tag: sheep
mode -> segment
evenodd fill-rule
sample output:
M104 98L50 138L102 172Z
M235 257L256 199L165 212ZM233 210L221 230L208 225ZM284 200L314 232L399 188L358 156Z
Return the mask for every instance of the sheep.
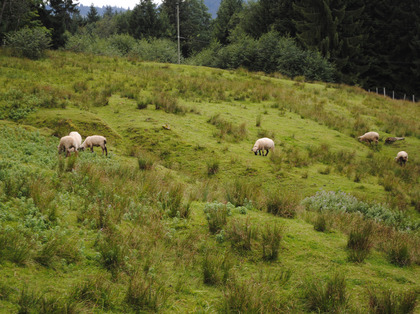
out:
M360 142L364 141L370 144L372 141L378 144L379 136L380 135L376 132L368 132L363 135L358 137L358 139Z
M96 146L100 146L102 149L102 155L105 151L107 157L107 149L106 145L107 141L105 137L98 135L94 135L92 136L88 136L82 144L81 143L80 149L83 150L86 148L91 148L91 152L93 152L93 147Z
M391 144L399 140L405 140L405 138L403 137L388 137L387 139L386 137L385 144Z
M401 166L405 165L405 164L408 160L408 154L404 151L400 151L395 158L395 161L401 165Z
M81 146L82 142L82 138L80 134L78 132L75 131L71 132L70 131L69 136L70 136L74 137L76 140L77 145L76 149L77 151L80 146Z
M261 155L261 150L263 156L266 156L268 155L270 149L273 150L274 150L274 141L268 138L259 138L255 143L252 149L256 156L259 152L259 155ZM264 155L264 150L266 150L266 154Z
M73 151L75 151L77 156L77 140L72 136L65 136L61 138L58 147L57 145L58 151L59 155L63 151L67 152L66 153L66 157L70 156L70 152Z

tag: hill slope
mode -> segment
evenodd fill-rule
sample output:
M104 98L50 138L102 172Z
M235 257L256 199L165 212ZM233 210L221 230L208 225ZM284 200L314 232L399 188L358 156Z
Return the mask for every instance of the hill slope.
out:
M321 308L309 306L311 283L327 282L337 274L344 274L349 302L332 305L362 312L368 308L367 288L389 288L396 294L419 289L418 231L412 231L409 236L395 229L417 228L419 201L420 108L416 104L386 99L351 87L301 82L244 72L141 62L134 60L52 52L47 59L35 62L1 55L1 161L0 174L1 186L0 247L1 255L0 308L13 311L29 307L61 312L65 307L77 311L160 311L164 312L221 311L309 311ZM313 226L321 215L305 209L299 201L321 190L351 193L376 210L402 209L404 217L399 220L376 221L372 226L371 241L374 248L363 263L349 262L348 234L359 225L370 224L359 215L327 213L327 232L316 232ZM57 158L58 138L76 129L83 136L102 134L108 138L109 158L81 151L78 158ZM357 142L356 137L368 130L378 131L382 136L406 136L405 140L389 146L382 143L373 147ZM266 157L256 156L250 151L256 139L265 136L274 138L277 148ZM393 243L409 245L410 252L405 257L409 266L400 267L392 257ZM397 166L393 159L400 149L409 152L409 163L404 167Z

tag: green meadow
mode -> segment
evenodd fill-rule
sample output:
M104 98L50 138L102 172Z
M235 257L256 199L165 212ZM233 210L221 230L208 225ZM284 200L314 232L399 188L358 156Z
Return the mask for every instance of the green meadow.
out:
M15 313L149 313L299 313L306 312L367 313L419 313L420 267L420 107L418 103L390 99L350 86L305 81L301 76L294 79L239 70L231 71L192 66L144 62L133 58L115 58L53 51L44 59L36 61L13 57L3 49L0 58L0 311ZM57 153L58 140L72 131L80 132L82 138L99 133L107 138L108 156L102 156L100 147L65 158ZM268 137L275 141L275 149L266 156L255 156L251 149L257 138ZM381 137L378 145L361 143L356 138L368 131L377 131ZM393 159L402 149L410 155L407 164L400 167ZM390 136L406 137L388 146L384 140Z

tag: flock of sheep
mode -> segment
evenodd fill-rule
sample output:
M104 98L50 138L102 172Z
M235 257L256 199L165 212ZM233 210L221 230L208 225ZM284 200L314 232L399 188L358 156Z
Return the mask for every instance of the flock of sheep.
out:
M74 131L69 133L69 135L62 137L58 146L58 153L66 152L66 157L70 155L71 152L75 152L77 156L78 151L88 148L93 152L93 147L97 146L102 148L102 155L105 151L106 157L107 155L106 138L99 135L88 136L82 144L82 136L77 132ZM275 145L273 140L265 137L257 140L251 150L257 155L267 156L270 150L274 150ZM379 140L379 133L370 131L358 137L359 141L363 141L370 144L373 142L377 144ZM408 159L408 154L404 151L400 151L395 158L395 161L404 166ZM404 140L404 138L388 137L384 143L390 144L398 140Z
M107 141L105 137L99 135L87 136L85 140L82 144L82 139L81 135L77 132L73 132L68 133L70 134L61 138L58 147L58 153L66 152L66 157L68 157L72 151L77 155L79 150L83 150L86 148L90 148L93 153L93 146L98 146L102 148L102 155L105 151L107 157L107 149L106 145Z
M267 157L269 150L274 150L274 141L268 138L259 138L255 143L252 149L256 156L258 154ZM366 133L358 138L360 142L364 141L370 144L373 142L377 144L379 140L379 133L370 131ZM395 161L399 163L402 167L408 160L408 154L404 151L400 151L395 158ZM398 140L404 140L404 137L388 137L385 141L386 144L390 144ZM267 153L264 155L264 149Z

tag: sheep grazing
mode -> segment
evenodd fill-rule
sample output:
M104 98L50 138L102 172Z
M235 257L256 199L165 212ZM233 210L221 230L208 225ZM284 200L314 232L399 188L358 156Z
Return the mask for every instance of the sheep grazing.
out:
M391 144L397 141L401 140L405 140L405 138L403 137L388 137L387 139L386 137L385 144Z
M61 138L60 141L59 145L57 146L59 154L64 151L66 152L66 157L70 156L70 152L75 151L77 156L77 146L78 148L77 140L72 136L65 136Z
M82 139L81 135L77 132L74 131L69 133L69 136L71 136L75 138L77 144L75 148L71 150L73 151L77 151L81 145L82 143Z
M274 141L268 138L261 138L256 141L252 149L256 156L259 152L259 155L261 155L261 150L263 156L266 156L268 155L270 149L273 150L274 150ZM264 150L266 150L266 154L264 155Z
M395 158L395 161L401 165L401 166L405 165L405 164L408 160L408 154L404 151L400 151Z
M80 149L83 150L87 148L91 148L91 152L93 152L93 148L94 146L98 146L102 148L102 155L105 151L107 157L107 149L106 145L107 141L105 137L98 135L94 135L92 136L88 136L82 144L81 143Z
M358 137L359 141L362 142L362 141L366 142L370 144L372 142L376 142L374 143L378 144L379 136L380 135L376 132L368 132L363 135Z

